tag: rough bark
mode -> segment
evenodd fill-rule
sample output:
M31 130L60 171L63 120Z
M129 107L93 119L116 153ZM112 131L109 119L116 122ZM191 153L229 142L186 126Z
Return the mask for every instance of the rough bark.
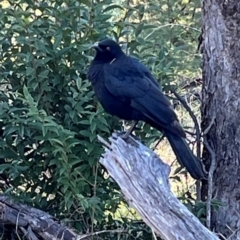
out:
M205 144L207 142L215 153L216 168L213 177L213 198L220 200L225 205L220 207L219 211L215 212L212 217L212 226L216 232L219 232L229 239L240 239L240 234L239 230L240 222L240 166L240 70L240 1L232 0L227 1L221 0L202 0L203 38L203 88L202 127L206 133ZM207 164L211 159L211 153L205 148L203 156Z
M100 161L119 185L129 205L136 209L146 223L146 224L150 226L154 232L166 240L207 240L219 239L200 223L198 219L171 193L168 180L169 170L169 166L162 162L156 154L139 142L132 139L128 144L122 139L113 134L113 135L110 139L110 144L106 143L103 139L100 139L107 147Z
M80 235L65 226L60 224L54 220L52 216L42 211L35 208L30 207L26 205L20 204L15 203L8 198L4 196L0 196L0 219L1 239L13 239L12 233L17 231L18 238L24 235L24 239L35 240L42 239L51 240L55 240L59 239L64 240L72 240L74 239L79 240L81 239L86 240L93 239L86 236Z

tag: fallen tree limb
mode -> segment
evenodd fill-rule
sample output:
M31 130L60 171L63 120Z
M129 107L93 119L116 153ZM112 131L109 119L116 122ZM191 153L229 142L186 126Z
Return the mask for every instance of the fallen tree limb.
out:
M55 221L52 216L38 209L27 206L27 205L15 203L5 196L0 196L0 214L1 236L3 236L5 230L8 231L9 226L13 226L14 231L18 235L24 235L25 239L34 240L38 240L40 236L41 239L52 240L58 240L56 239L67 240L80 239L84 240L88 240L93 239L87 236L82 236L65 226ZM12 234L12 232L9 233Z
M105 146L105 152L99 162L108 170L108 173L113 177L120 187L129 205L136 209L148 226L152 228L154 232L166 240L218 240L217 236L202 225L199 221L172 193L169 186L168 176L170 171L169 166L161 161L155 153L139 142L132 138L128 144L115 133L110 138L110 144L100 137L98 138Z

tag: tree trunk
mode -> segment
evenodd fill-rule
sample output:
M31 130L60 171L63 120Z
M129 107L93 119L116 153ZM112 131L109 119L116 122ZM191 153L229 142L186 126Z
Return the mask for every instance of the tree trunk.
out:
M157 155L138 141L130 138L130 143L128 144L122 139L114 134L110 139L111 144L107 143L102 139L100 139L107 147L103 156L100 161L119 185L129 205L136 209L148 226L164 240L218 240L217 236L204 227L196 217L171 193L168 179L169 171L170 173L169 166L162 162Z
M224 205L218 211L214 211L212 218L212 228L229 239L240 239L240 234L239 230L240 222L240 145L240 0L202 0L203 38L203 84L202 127L205 132L205 146L209 145L215 154L210 154L209 148L204 147L203 158L208 164L210 160L215 160L216 166L213 176L212 196L216 199L220 200Z

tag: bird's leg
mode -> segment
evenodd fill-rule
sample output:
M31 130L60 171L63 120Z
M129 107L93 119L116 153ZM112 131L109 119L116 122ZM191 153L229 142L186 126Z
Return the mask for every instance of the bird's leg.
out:
M121 137L125 139L129 137L130 133L131 134L138 122L139 121L133 121L130 127L127 131L127 132Z

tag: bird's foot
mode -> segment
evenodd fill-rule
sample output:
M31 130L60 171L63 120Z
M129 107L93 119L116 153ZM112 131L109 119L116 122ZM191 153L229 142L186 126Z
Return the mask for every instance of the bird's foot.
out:
M117 136L122 138L123 140L129 144L133 145L133 146L137 147L140 145L137 143L138 142L136 141L140 139L137 139L137 137L128 132L122 131L124 132L119 132L118 131Z
M127 131L128 132L124 131L121 131L123 132L118 132L117 135L123 139L126 140L128 138L130 137L128 136L134 136L132 134Z

